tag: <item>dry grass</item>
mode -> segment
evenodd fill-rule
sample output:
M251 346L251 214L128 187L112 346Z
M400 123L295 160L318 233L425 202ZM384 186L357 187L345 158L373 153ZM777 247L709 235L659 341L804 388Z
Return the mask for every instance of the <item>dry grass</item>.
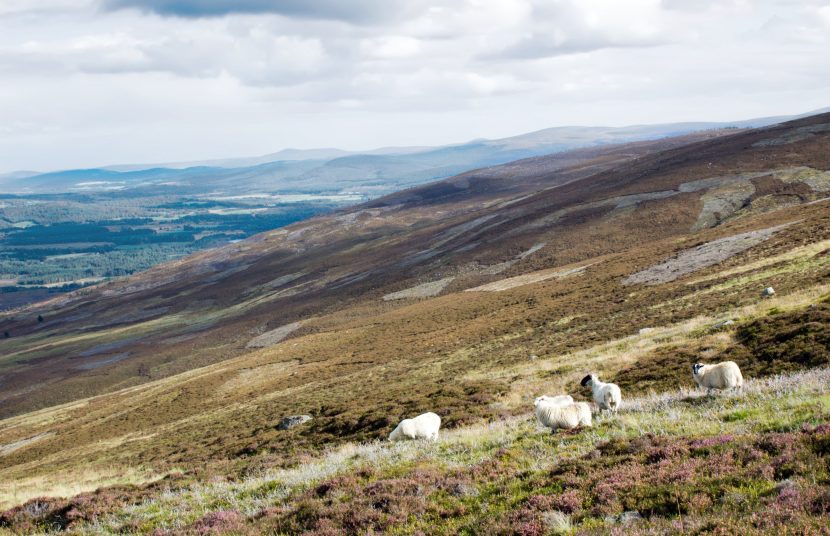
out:
M477 370L464 377L470 380L510 380L511 390L499 400L509 407L517 407L532 401L539 394L573 393L579 390L579 381L586 374L593 371L610 376L635 363L644 356L664 347L681 347L689 344L691 336L697 339L702 330L727 320L746 321L765 316L771 307L783 312L795 310L816 302L830 291L830 285L818 285L811 288L786 295L779 295L772 301L759 298L756 302L718 315L701 315L673 325L654 327L645 332L610 341L573 353L540 358L497 370ZM695 345L710 347L712 351L725 349L735 342L729 332L718 332L707 336L703 342L695 340Z
M683 390L627 399L618 417L600 416L595 421L595 426L576 435L562 434L551 442L548 432L526 416L512 418L487 425L477 425L444 433L438 442L421 442L348 444L331 450L319 458L306 460L291 469L265 470L238 481L217 480L160 492L153 498L134 505L125 505L110 513L74 527L73 532L80 534L114 534L127 527L149 532L155 529L182 530L214 511L234 511L251 520L278 505L287 506L323 482L336 482L339 476L369 471L374 475L397 475L428 466L443 473L465 472L488 463L507 451L526 458L522 472L508 475L516 479L582 459L603 443L648 436L708 438L725 434L744 435L770 429L797 430L803 422L814 422L830 412L830 397L825 396L830 384L830 370L822 369L793 374L748 381L742 395L728 394L712 397L695 390ZM553 525L565 527L571 520L552 515L549 520Z
M145 484L160 479L164 475L158 475L129 466L110 466L91 469L81 469L73 471L57 471L28 478L16 479L0 487L0 511L38 497L70 497L83 493L110 486L118 485Z

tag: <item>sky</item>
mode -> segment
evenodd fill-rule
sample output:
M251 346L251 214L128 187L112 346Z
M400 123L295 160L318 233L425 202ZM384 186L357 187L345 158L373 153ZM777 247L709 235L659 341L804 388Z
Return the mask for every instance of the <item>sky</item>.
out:
M285 148L335 147L354 150L388 146L438 145L480 138L499 138L559 125L622 125L687 121L725 121L805 112L830 106L830 0L68 0L0 0L0 171L48 170L116 164L185 161L266 154Z

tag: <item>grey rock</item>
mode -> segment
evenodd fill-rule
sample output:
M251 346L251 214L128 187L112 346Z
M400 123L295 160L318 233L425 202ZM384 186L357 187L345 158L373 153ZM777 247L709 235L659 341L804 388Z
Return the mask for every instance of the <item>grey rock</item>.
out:
M626 511L618 516L618 523L625 524L640 520L643 518L637 511Z
M313 419L310 415L297 415L295 416L288 416L283 418L277 426L277 430L287 430L293 428Z

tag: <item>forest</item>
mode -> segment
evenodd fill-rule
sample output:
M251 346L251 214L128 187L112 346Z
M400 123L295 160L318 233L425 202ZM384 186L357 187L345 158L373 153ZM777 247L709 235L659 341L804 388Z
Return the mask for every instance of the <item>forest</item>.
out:
M155 195L145 196L103 192L99 194L0 195L0 310L16 307L58 292L68 291L116 277L125 276L203 249L215 247L265 231L277 228L354 203L354 196L304 196L300 202L286 202L275 196L252 197L239 200L212 199L199 196Z

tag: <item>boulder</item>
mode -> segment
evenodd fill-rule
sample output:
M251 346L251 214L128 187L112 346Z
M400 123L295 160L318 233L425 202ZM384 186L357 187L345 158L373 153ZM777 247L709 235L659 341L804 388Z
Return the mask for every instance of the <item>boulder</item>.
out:
M293 428L313 419L310 415L296 415L294 416L289 416L282 418L280 422L277 426L277 430L287 430Z

